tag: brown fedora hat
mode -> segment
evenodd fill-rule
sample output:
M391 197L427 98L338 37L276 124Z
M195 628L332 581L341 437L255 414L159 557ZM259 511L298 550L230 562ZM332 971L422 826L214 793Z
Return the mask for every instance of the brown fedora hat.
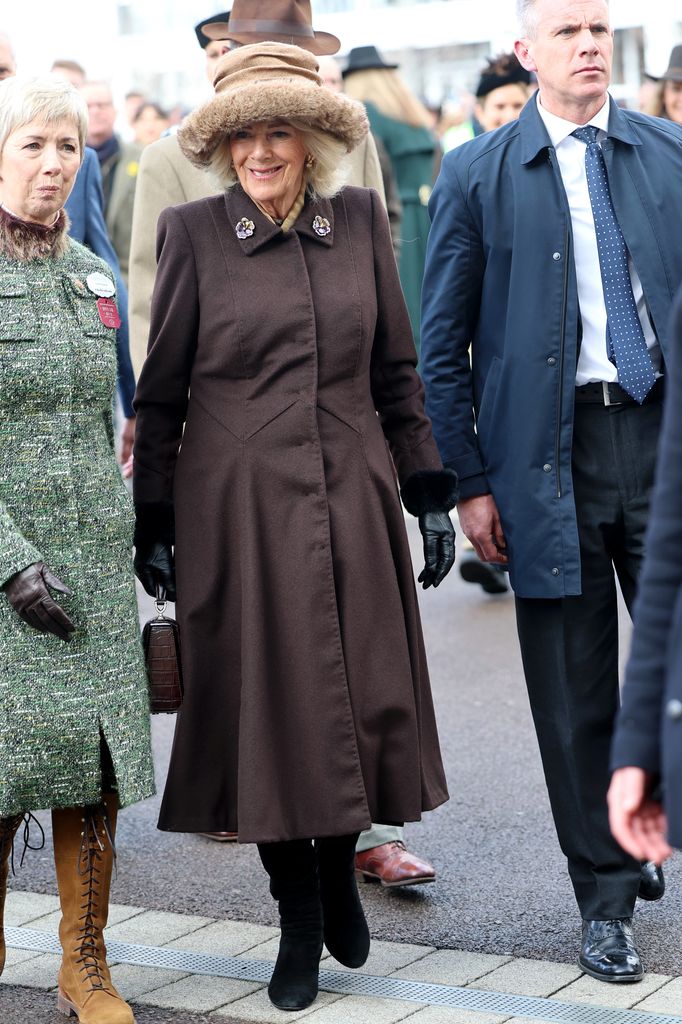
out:
M646 77L654 81L669 81L682 82L682 45L676 45L671 52L668 67L661 76L654 76L646 73Z
M215 96L185 119L177 134L179 145L188 160L199 167L209 166L219 145L233 132L254 123L277 119L299 121L339 139L349 152L365 138L369 127L365 108L361 103L323 87L315 56L302 48L276 42L265 42L236 48L221 56L216 65L214 78Z
M288 43L308 50L316 55L328 55L336 53L340 48L340 40L330 33L316 32L312 26L311 3L307 0L239 0L234 0L228 24L214 23L205 26L204 33L212 39L228 39L243 44L250 44L271 41Z

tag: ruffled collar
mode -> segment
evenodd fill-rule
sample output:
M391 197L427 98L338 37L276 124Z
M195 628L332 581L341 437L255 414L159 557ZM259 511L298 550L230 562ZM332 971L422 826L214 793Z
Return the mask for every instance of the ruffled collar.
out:
M0 205L0 253L13 260L27 262L38 259L57 258L65 253L69 245L68 231L70 226L69 218L64 209L61 210L55 222L48 226L23 220Z

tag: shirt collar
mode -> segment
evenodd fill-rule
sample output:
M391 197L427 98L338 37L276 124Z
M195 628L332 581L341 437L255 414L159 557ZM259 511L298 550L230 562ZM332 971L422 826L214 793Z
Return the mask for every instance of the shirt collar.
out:
M551 113L542 106L539 92L536 101L539 114L546 128L552 143L555 149L572 134L575 129L583 126L571 122ZM590 120L588 124L600 129L604 134L608 133L610 105L608 94L602 107Z

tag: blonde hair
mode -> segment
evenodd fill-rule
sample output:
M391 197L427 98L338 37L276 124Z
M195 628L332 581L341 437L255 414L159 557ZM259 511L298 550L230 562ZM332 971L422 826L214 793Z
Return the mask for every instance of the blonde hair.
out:
M314 196L321 198L330 198L339 192L347 180L348 174L347 150L344 143L329 133L293 119L284 122L298 132L304 149L313 158L311 167L307 170L307 182ZM237 184L238 180L232 161L229 136L226 136L216 149L211 159L209 167L212 174L222 188L228 189Z
M394 69L373 68L353 72L345 77L344 90L348 96L364 103L370 102L383 114L389 117L416 127L432 128L432 116L421 101L412 93Z
M79 91L67 81L54 77L28 78L11 77L0 82L0 154L8 138L13 131L34 121L51 125L64 120L73 121L77 131L80 149L80 160L82 164L88 125L88 114L86 105Z

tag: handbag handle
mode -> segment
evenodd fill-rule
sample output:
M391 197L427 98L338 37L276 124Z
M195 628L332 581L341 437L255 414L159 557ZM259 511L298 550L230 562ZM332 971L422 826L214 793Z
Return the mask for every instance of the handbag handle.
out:
M167 604L165 588L161 584L157 582L155 586L156 593L155 602L157 613L157 619L163 619Z

